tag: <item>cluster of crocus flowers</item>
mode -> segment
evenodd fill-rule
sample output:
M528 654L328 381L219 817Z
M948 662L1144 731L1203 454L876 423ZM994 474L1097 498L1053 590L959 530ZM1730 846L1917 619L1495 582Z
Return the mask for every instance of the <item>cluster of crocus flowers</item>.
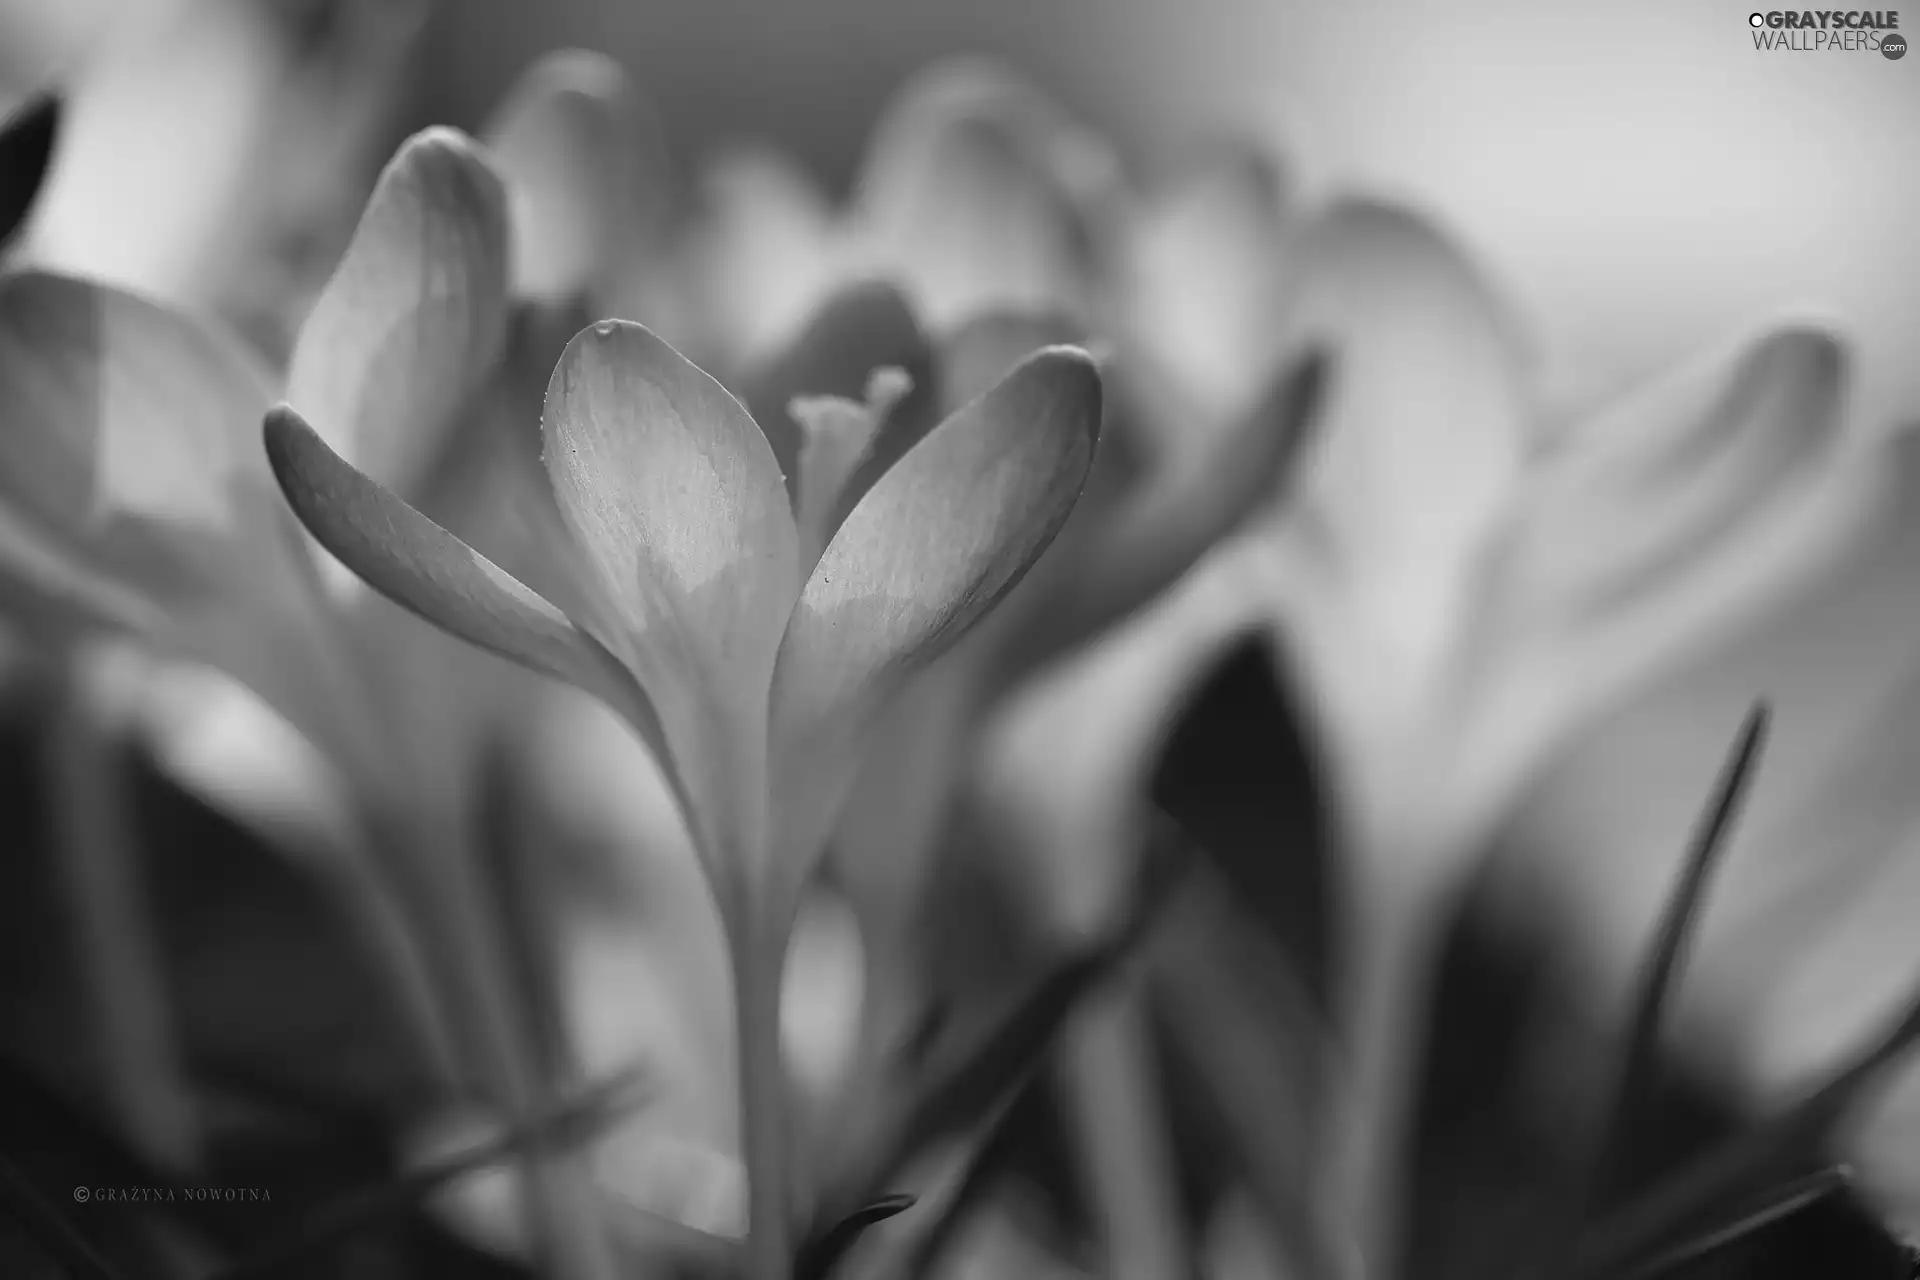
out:
M588 598L570 617L339 458L290 407L268 419L268 451L293 508L324 545L383 592L458 635L595 693L619 708L664 761L716 890L734 954L751 1199L750 1249L766 1275L790 1265L784 1091L778 1040L779 975L799 890L822 849L860 759L861 739L899 682L998 602L1052 540L1082 487L1100 424L1099 379L1086 355L1065 347L1040 351L938 425L862 492L848 486L904 387L883 376L868 403L812 401L797 407L806 438L792 494L760 426L724 388L638 324L603 320L569 343L550 382L542 427L553 495L580 560Z
M1530 773L1586 718L1663 667L1699 650L1808 580L1850 540L1881 490L1872 449L1843 416L1844 350L1821 329L1791 324L1706 358L1596 411L1560 421L1534 402L1529 357L1511 317L1456 248L1406 211L1350 202L1306 218L1287 237L1294 264L1279 343L1323 343L1337 358L1333 385L1290 494L1261 527L1230 542L1146 616L1007 717L994 770L998 790L1073 860L1057 889L1081 919L1111 909L1142 788L1169 711L1234 637L1266 631L1321 749L1336 819L1347 978L1334 1015L1344 1024L1349 1120L1336 1125L1323 1166L1343 1224L1376 1271L1391 1251L1422 991L1442 926L1492 829Z
M580 689L619 715L658 762L716 901L732 963L751 1275L784 1277L841 1192L800 1129L781 1046L782 969L803 895L829 853L872 946L905 929L961 780L984 763L988 794L1026 821L1052 913L1083 931L1104 928L1131 874L1143 775L1166 721L1212 656L1249 630L1274 636L1326 755L1341 840L1346 1091L1321 1161L1331 1210L1379 1275L1393 1250L1409 1075L1436 932L1490 830L1540 760L1609 699L1743 619L1824 564L1876 491L1872 459L1846 435L1843 347L1822 329L1787 325L1581 416L1541 406L1520 328L1471 262L1414 213L1358 200L1297 214L1266 157L1229 148L1153 200L1126 190L1111 152L1021 83L978 67L942 70L910 91L877 138L851 207L841 214L759 161L721 171L718 216L673 239L648 182L662 167L631 86L605 61L571 53L537 66L478 143L446 129L415 136L383 172L351 244L276 375L212 328L120 289L40 271L0 279L0 565L11 604L55 643L109 629L233 673L308 735L347 778L379 840L409 846L400 891L506 1107L522 1109L544 1086L499 991L500 944L467 854L485 751L534 688L331 573L301 529L374 591L474 647ZM724 383L613 302L630 286L664 291L655 309ZM856 1113L890 1079L870 1061L847 1097ZM865 1117L834 1111L822 1126L859 1148Z

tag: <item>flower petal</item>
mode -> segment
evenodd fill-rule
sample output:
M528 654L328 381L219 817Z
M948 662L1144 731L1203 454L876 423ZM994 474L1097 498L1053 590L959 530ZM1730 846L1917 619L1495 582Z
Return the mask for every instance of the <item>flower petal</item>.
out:
M781 648L773 698L777 838L809 860L823 841L858 764L857 739L902 678L952 643L1018 582L1063 525L1085 481L1100 426L1100 376L1084 351L1055 347L1032 356L991 391L947 419L869 491L842 526L801 593ZM782 874L802 875L803 867L789 864Z
M548 602L344 460L293 410L281 405L266 416L265 437L267 455L290 505L317 541L379 592L461 639L599 695L643 725L653 718L642 694L630 684L611 655Z
M1496 568L1475 671L1489 695L1477 727L1487 785L1550 747L1552 737L1635 682L1697 650L1813 579L1853 537L1878 507L1890 469L1843 437L1844 350L1834 337L1809 328L1785 328L1679 371L1571 429L1525 492Z
M552 302L599 295L626 255L663 218L664 147L625 70L610 57L578 49L547 54L525 73L496 112L483 136L508 189L513 237L513 294L522 298Z
M1074 557L1048 557L1041 569L1046 589L1024 591L1029 615L996 658L996 683L1014 679L1112 629L1160 595L1223 539L1287 497L1321 411L1329 362L1321 352L1308 352L1284 370L1241 424L1204 455L1190 450L1167 458L1104 505L1099 518L1081 534L1072 520L1064 537L1086 538ZM1091 493L1083 512L1091 516Z
M1084 306L1095 230L1088 217L1114 182L1118 164L1107 145L1070 121L1040 94L1000 68L971 61L936 67L909 84L884 118L865 160L852 212L863 267L897 278L931 327L941 331L987 308L1074 309Z
M235 573L243 564L252 572L289 544L279 543L262 476L252 470L257 452L247 448L270 396L263 376L239 347L172 310L110 286L30 270L0 277L0 411L9 427L0 437L0 505L19 534L6 540L23 558L16 567L30 578L43 576L55 561L66 561L95 583L84 594L103 601L108 581L155 602L197 599L232 593Z
M382 172L344 258L308 317L294 349L286 398L351 463L385 484L405 490L433 455L453 416L491 373L505 335L508 231L504 187L474 142L453 130L433 127L408 139Z
M31 212L53 158L61 114L59 97L44 93L29 101L0 125L0 247L9 242Z
M790 342L838 278L838 252L831 206L810 176L782 154L760 151L732 151L716 157L701 173L698 203L701 211L683 255L694 305L700 313L702 348L730 369L750 365Z
M1268 152L1256 146L1231 145L1210 151L1155 198L1134 221L1122 251L1121 306L1128 340L1138 358L1175 385L1176 397L1207 423L1225 423L1246 412L1274 369L1284 313L1286 277L1290 263L1288 189L1283 169Z
M585 554L615 634L599 637L625 661L658 707L671 765L679 772L697 808L687 818L708 859L758 858L760 834L751 827L764 800L764 742L768 693L782 630L799 589L797 537L787 492L765 437L744 408L714 380L640 325L608 320L580 332L569 344L549 383L545 417L546 462L562 514Z
M888 421L887 437L904 433L917 440L937 420L934 351L904 297L890 285L863 281L838 290L815 309L794 341L772 358L751 369L741 380L741 398L762 428L797 502L801 435L787 408L796 396L832 396L855 401L864 399L873 370L892 366L905 372L914 390Z
M843 502L857 469L869 455L880 433L914 388L904 370L892 366L876 369L868 381L864 404L834 396L797 397L789 404L789 416L801 426L803 438L798 466L795 517L800 539L799 572L809 575L853 502Z
M1511 317L1474 267L1447 239L1414 214L1389 206L1352 200L1334 207L1303 229L1297 251L1299 273L1283 350L1328 350L1334 372L1310 452L1301 462L1299 492L1278 518L1269 566L1305 686L1318 706L1334 767L1357 813L1382 817L1407 810L1406 783L1425 778L1394 755L1411 751L1458 675L1454 668L1469 622L1484 558L1501 528L1530 440L1525 353Z

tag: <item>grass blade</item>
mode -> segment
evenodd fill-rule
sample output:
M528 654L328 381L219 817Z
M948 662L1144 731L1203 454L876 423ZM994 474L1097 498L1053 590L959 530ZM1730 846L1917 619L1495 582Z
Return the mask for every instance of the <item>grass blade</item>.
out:
M513 1130L470 1149L424 1165L388 1181L348 1195L313 1212L280 1239L217 1275L216 1280L262 1280L328 1249L372 1225L409 1212L452 1183L525 1151L569 1147L589 1140L639 1105L644 1094L642 1073L636 1069L595 1086L580 1097L558 1107L540 1121Z
M1614 1094L1601 1122L1602 1145L1595 1158L1585 1207L1616 1192L1633 1154L1628 1144L1632 1118L1639 1112L1658 1072L1660 1031L1685 953L1697 926L1709 882L1723 858L1730 831L1744 801L1767 736L1771 712L1763 701L1749 711L1692 841L1684 866L1658 925L1637 994Z
M842 1193L826 1200L827 1215L816 1222L838 1221L849 1213L844 1206L873 1203L911 1161L938 1140L966 1130L1017 1089L1046 1056L1073 1012L1133 954L1160 917L1193 862L1184 836L1171 820L1159 815L1160 838L1153 843L1129 917L1109 939L1057 965L967 1052L957 1055L944 1071L937 1071L916 1099L886 1125L870 1151L857 1161Z
M1920 990L1916 990L1908 1005L1872 1045L1794 1106L1699 1156L1654 1185L1653 1190L1601 1221L1565 1272L1572 1280L1609 1275L1619 1266L1657 1250L1706 1215L1785 1166L1807 1159L1878 1075L1920 1043Z
M794 1268L794 1280L826 1280L840 1259L868 1228L904 1212L917 1202L917 1197L909 1194L895 1194L882 1197L847 1216L802 1250Z
M59 1263L70 1276L82 1280L121 1280L114 1271L63 1216L44 1201L21 1171L4 1157L0 1155L0 1210L13 1217L51 1259Z
M1845 1166L1835 1166L1789 1181L1766 1192L1685 1241L1661 1250L1645 1260L1617 1274L1613 1280L1650 1280L1710 1256L1766 1228L1795 1215L1849 1186L1851 1174Z

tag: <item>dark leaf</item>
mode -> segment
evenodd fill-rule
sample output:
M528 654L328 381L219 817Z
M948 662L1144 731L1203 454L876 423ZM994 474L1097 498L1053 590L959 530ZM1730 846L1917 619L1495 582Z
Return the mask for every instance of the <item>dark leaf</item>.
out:
M0 247L11 241L31 210L49 171L57 140L62 109L60 99L49 92L31 99L0 126Z
M1325 854L1331 836L1320 763L1302 718L1285 689L1267 638L1252 633L1227 646L1193 693L1169 733L1150 784L1153 801L1190 834L1253 916L1268 928L1314 992L1325 990L1328 942L1323 935Z

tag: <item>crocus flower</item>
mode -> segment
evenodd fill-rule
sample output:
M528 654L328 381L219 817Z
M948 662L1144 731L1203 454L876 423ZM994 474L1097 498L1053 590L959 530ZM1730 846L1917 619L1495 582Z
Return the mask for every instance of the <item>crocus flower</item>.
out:
M1010 719L997 775L1013 802L1055 833L1049 845L1087 852L1065 891L1099 912L1112 849L1128 847L1127 827L1150 749L1168 708L1212 652L1245 630L1272 628L1325 750L1342 838L1349 983L1339 1008L1349 1042L1352 1122L1334 1155L1337 1190L1364 1244L1389 1252L1405 1086L1416 1028L1411 991L1431 961L1435 929L1489 828L1545 753L1588 715L1810 576L1845 539L1876 484L1870 458L1840 414L1845 359L1838 341L1816 328L1784 327L1705 359L1591 414L1551 425L1529 396L1529 360L1505 309L1453 247L1414 216L1375 204L1348 201L1318 216L1301 232L1286 340L1328 343L1340 372L1297 493L1267 528L1224 549L1149 617Z
M723 387L640 325L604 320L569 342L550 381L543 423L546 470L588 593L571 617L343 460L291 407L267 419L267 450L291 505L320 541L379 590L457 635L594 693L619 709L663 761L713 885L733 949L752 1200L750 1247L763 1272L789 1265L777 1004L781 963L797 897L851 785L871 722L903 677L964 631L1016 583L1064 522L1088 469L1099 422L1099 379L1086 355L1064 347L1043 350L937 426L862 492L848 487L890 401L882 389L865 404L819 405L817 439L845 430L853 441L801 455L797 492L837 495L832 501L794 502L762 428Z

